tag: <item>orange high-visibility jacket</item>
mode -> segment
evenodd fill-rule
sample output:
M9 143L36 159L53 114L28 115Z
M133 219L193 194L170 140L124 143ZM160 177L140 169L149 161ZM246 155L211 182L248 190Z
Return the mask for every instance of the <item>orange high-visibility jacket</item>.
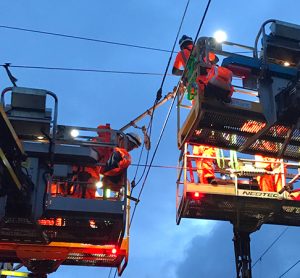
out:
M261 191L274 192L278 192L282 187L282 175L281 173L277 173L275 174L265 174L261 176L258 176L257 178ZM255 155L255 161L256 159L255 166L261 168L262 168L266 170L271 171L275 168L277 168L279 160L274 158L267 157L259 155ZM284 171L286 174L286 169Z
M193 148L193 153L194 155L205 156L211 158L215 158L216 156L216 152L214 147L211 147L203 145L197 145L196 147L196 144Z
M193 154L195 155L204 156L208 158L197 158L196 161L197 172L200 182L205 184L208 183L208 178L215 178L215 173L214 169L213 160L216 156L216 152L214 147L210 147L202 145L198 145L193 147Z
M115 147L108 162L106 166L102 167L101 168L101 174L105 175L106 176L116 176L120 174L125 170L126 170L131 163L131 157L127 150L123 148ZM114 158L115 155L120 156L117 162Z
M173 67L177 69L181 69L183 66L183 69L186 65L186 63L189 58L193 45L191 44L187 46L188 47L184 49L177 53L177 55L175 59Z
M99 157L98 162L105 163L107 162L113 150L113 148L102 146L98 146L93 148L97 151ZM98 137L92 139L94 140L91 141L101 143L101 142L105 143L109 143L111 140L111 133L108 131L104 132L98 132ZM110 125L108 124L104 125L100 125L96 128L106 130L110 129Z
M185 48L179 52L178 52L176 57L174 63L173 67L177 69L180 69L185 67L191 53L193 47L192 43ZM217 59L215 54L211 52L209 52L209 58L210 62L214 62ZM206 62L206 57L205 58L204 56L203 61Z

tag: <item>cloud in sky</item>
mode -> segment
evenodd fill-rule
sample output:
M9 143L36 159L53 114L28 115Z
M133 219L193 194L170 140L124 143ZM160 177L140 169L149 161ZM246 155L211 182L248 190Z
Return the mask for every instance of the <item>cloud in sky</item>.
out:
M198 235L191 238L184 251L183 258L180 262L174 263L173 267L174 277L179 278L190 277L188 278L209 277L234 277L234 258L232 238L232 226L226 223L217 223L209 234Z

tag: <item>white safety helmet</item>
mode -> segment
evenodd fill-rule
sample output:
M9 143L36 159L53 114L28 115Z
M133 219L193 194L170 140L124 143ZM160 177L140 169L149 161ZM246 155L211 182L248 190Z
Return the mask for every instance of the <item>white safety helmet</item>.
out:
M131 142L137 147L139 147L140 146L142 142L140 136L135 133L129 132L131 133L126 133L127 139Z

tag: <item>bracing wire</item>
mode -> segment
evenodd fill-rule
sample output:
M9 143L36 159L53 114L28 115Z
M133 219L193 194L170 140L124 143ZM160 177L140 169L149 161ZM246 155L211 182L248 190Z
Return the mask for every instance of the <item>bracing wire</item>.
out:
M138 196L138 200L139 199L142 193L144 187L153 162L155 156L157 151L166 126L173 107L175 102L175 98L174 98L169 109L165 122L164 122L162 130L160 134L159 139L151 159L150 164L146 173L146 175ZM167 66L164 75L160 88L157 94L156 99L154 103L154 107L156 104L159 100L159 91L161 93L162 89L165 79L175 47L185 16L190 0L188 0L180 25L173 47ZM150 131L149 137L151 137L152 126L154 113L154 108L151 114L151 118L148 126L147 131L151 130ZM137 203L135 203L134 211L133 211L131 219L130 218L129 228L131 227L132 221L134 217L137 205ZM146 164L147 166L149 150L148 151ZM180 82L177 86L176 93L177 93ZM143 173L143 175L146 169L146 167ZM116 271L115 274L116 276Z
M150 120L147 129L147 133L149 134L149 138L151 138L153 121L154 114L155 110L155 106L161 98L162 96L162 91L165 80L170 64L176 45L186 14L187 10L189 6L190 0L188 0L185 7L181 20L173 45L169 59L164 73L162 81L160 87L157 92L156 99L155 99L153 107L154 107L152 111ZM143 178L143 177L146 172L146 167L144 167L143 171L136 185L140 183ZM149 163L148 162L149 156L149 149L147 152L145 164ZM136 175L138 171L138 167L136 170ZM140 156L141 158L142 153L142 149ZM135 178L133 179L134 183L135 183Z
M111 266L108 276L108 278L110 278L112 271L113 268ZM117 269L115 269L115 272L113 278L115 278L117 273Z
M159 89L160 95L157 96L157 98L160 97L157 101L161 98L161 93L167 74L170 64L173 54L175 50L176 44L181 30L186 14L187 10L189 6L190 0L188 0L181 20L180 25L177 32L176 37L174 41L171 53L167 64L163 78Z
M108 278L110 278L112 270L112 268L111 266L108 276Z
M164 123L157 143L150 162L150 166L149 166L145 176L144 180L137 198L139 200L143 191L148 176L154 159L156 154L164 132L166 126L171 113L173 107L176 99L174 98L170 106ZM131 227L132 223L138 203L135 203L134 209L132 214L130 222L129 227Z
M154 51L165 52L169 53L172 51L165 49L157 48L132 44L117 42L105 40L98 39L94 38L84 37L72 35L58 33L43 31L39 30L29 29L17 27L8 26L4 25L0 25L0 28L14 30L27 32L40 34L68 38L80 40L89 41L99 43L103 43L108 44L121 46L130 47L148 50Z
M284 276L300 262L300 259L290 267L283 273L278 277L280 278Z
M161 132L157 143L150 162L150 166L151 166L153 162L159 146L163 135L170 116L173 107L176 99L176 95L177 95L181 80L180 80L177 85L175 93L175 96L171 104L164 123ZM195 38L195 42L197 41L199 34L205 19L211 2L211 0L208 0L204 13ZM142 185L137 199L139 200L143 191L146 181L150 171L151 167L148 167L144 180ZM132 224L132 223L136 210L138 202L136 202L133 211L129 226L130 228Z
M192 53L196 44L198 37L202 27L208 11L211 1L212 0L208 0L204 13L202 17L201 22L197 31L193 44L193 46L190 53ZM191 57L191 54L187 60L186 65L188 64ZM183 77L186 71L187 67L185 67L182 75Z
M288 229L288 227L286 227L279 235L269 246L254 263L251 268L252 270L258 262L261 261L261 260L263 257L273 246L286 232Z

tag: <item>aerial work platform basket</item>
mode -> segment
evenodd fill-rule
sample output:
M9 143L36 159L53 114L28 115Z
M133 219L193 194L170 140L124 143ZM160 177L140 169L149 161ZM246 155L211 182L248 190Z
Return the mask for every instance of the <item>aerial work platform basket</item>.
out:
M110 129L109 125L104 125L102 129L57 125L57 118L58 100L55 94L46 90L16 87L4 89L1 96L0 116L0 261L12 263L23 263L37 278L57 270L60 264L69 265L96 266L116 267L120 276L126 266L128 258L128 252L130 204L130 185L127 181L127 173L125 169L121 176L117 186L111 188L98 177L93 180L87 171L91 169L97 171L107 162L99 158L106 153L110 155L114 147L118 146L118 139L122 134L127 145L126 137L121 131ZM54 115L52 119L52 111L46 107L46 96L54 97ZM5 105L4 100L7 92L11 92L11 100L10 104ZM92 195L87 195L88 188L92 188ZM70 134L75 130L76 136Z
M300 202L295 200L288 192L265 192L260 190L257 183L253 182L252 178L262 175L280 175L281 181L279 191L292 180L294 181L299 177L296 170L300 166L296 163L285 163L281 160L278 164L278 167L272 171L267 171L256 166L258 162L252 159L238 159L239 169L234 169L230 168L229 163L223 169L216 167L215 171L227 179L217 179L216 184L201 184L197 178L196 171L201 169L198 169L193 165L194 161L208 158L190 155L188 151L188 145L185 143L185 152L183 152L180 161L180 169L177 182L177 223L179 224L182 218L194 218L218 220L228 221L235 225L238 225L254 231L260 228L261 224L274 224L292 226L300 226Z
M274 20L268 20L263 24L253 47L227 42L219 44L212 38L204 37L199 39L190 58L183 78L188 94L188 98L194 100L191 109L183 123L180 118L181 108L185 108L183 95L178 96L178 147L183 148L184 143L209 145L251 154L259 153L268 156L296 160L300 160L300 129L300 90L298 57L300 57L300 26ZM223 56L222 67L230 70L238 83L232 99L223 100L218 91L209 84L202 89L201 84L210 68L217 67L211 64L208 57L210 52ZM223 46L232 47L237 46L252 52L253 56L245 56L224 50ZM262 51L258 51L258 42L261 35L262 39ZM265 27L271 23L271 34L266 34ZM236 98L236 92L243 92L242 97ZM251 98L245 96L246 94L255 96Z
M300 26L272 19L263 23L256 38L254 47L229 42L217 43L214 38L203 37L198 40L189 58L177 97L177 124L178 146L181 151L179 162L176 202L178 225L183 218L206 219L228 221L233 224L236 268L237 278L251 278L250 234L260 229L263 224L271 224L291 226L300 226L300 198L294 196L290 186L299 178L299 163L284 162L283 159L299 161L300 157ZM189 154L194 146L198 148L220 148L232 153L236 151L247 154L263 156L267 160L275 162L266 168L257 168L257 161L241 159L216 167L219 178L211 181L204 177L204 170L211 178L215 160L208 151L203 157ZM216 54L222 57L222 71L215 63L218 59L210 62L209 55ZM232 51L233 46L250 52L249 56ZM258 182L264 179L270 183L268 187ZM186 104L184 92L191 103ZM265 32L268 25L270 25L270 33ZM275 177L280 183L275 185ZM194 177L196 170L199 178ZM232 84L232 77L236 79Z

